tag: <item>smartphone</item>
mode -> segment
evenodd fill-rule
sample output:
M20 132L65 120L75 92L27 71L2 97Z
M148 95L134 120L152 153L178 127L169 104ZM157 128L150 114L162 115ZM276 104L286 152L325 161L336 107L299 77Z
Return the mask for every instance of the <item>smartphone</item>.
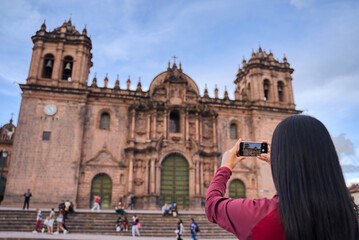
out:
M249 142L241 142L239 146L238 156L257 156L263 153L268 153L268 145L267 143Z

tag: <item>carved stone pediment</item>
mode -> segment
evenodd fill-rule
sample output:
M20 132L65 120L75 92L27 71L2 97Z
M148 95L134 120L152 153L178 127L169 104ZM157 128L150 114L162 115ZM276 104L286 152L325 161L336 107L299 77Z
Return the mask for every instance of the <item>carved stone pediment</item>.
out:
M105 150L102 150L93 158L89 160L85 163L85 165L92 166L105 166L114 167L118 167L120 166L120 162L115 159L112 154Z

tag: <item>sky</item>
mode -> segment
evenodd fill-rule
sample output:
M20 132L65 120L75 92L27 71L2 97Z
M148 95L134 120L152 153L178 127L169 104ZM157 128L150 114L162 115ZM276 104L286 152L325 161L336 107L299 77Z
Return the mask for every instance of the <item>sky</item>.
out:
M110 87L114 85L118 74L121 87L125 88L128 75L132 80L132 90L140 77L143 90L147 90L153 78L158 74L166 70L168 62L175 54L182 63L183 70L198 84L202 95L206 84L212 98L216 84L222 97L226 86L233 100L235 87L234 79L243 58L249 59L253 49L257 50L260 45L264 50L273 52L275 58L282 61L284 54L295 71L292 76L295 101L297 109L322 121L328 129L336 146L347 183L359 182L359 47L359 1L305 0L216 0L190 1L104 0L99 1L89 0L84 1L76 0L0 0L0 126L7 123L12 116L16 124L21 101L21 91L18 84L26 82L31 58L33 45L31 39L46 19L47 31L53 30L71 17L72 22L80 32L86 25L88 34L92 40L93 65L89 78L89 82L97 74L98 84L103 86L103 80L108 73Z

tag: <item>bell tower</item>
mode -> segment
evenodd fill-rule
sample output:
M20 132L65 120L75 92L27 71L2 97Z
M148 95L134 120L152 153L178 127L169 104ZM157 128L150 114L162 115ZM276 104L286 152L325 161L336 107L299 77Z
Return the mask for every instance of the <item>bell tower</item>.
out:
M259 105L271 107L277 107L291 109L295 109L292 85L292 74L294 70L287 61L286 57L284 57L282 62L276 60L271 52L267 53L259 47L258 52L252 52L252 55L248 63L244 58L242 62L242 68L239 68L238 73L234 82L237 86L235 93L236 99L250 102L256 105Z
M32 38L34 44L33 51L28 78L27 79L27 84L31 84L51 86L77 88L83 88L87 87L89 73L92 66L92 56L91 52L92 46L91 40L87 35L87 30L84 28L81 35L72 24L71 20L63 22L63 25L49 32L46 31L45 21L41 27Z

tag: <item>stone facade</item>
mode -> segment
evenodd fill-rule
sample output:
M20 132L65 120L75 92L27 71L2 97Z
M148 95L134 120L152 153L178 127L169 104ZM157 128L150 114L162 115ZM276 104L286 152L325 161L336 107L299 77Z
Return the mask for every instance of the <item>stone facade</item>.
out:
M183 72L181 64L169 63L167 69L153 79L148 91L143 91L139 81L136 91L130 89L131 79L127 79L127 89L121 89L117 80L114 88L107 88L108 78L104 78L104 87L98 87L96 77L87 85L90 69L92 65L91 40L84 29L81 35L69 21L51 32L47 32L45 23L32 39L34 43L33 55L26 84L19 84L23 92L16 137L13 144L12 164L9 173L4 204L11 206L19 205L23 200L22 194L28 187L33 191L32 206L53 207L62 199L71 199L81 208L89 208L92 196L98 191L110 206L114 206L118 200L132 194L137 197L136 208L155 209L169 199L179 202L181 208L200 209L210 182L220 163L222 153L233 146L239 137L249 141L269 140L276 125L285 117L301 112L295 110L291 75L293 70L285 58L281 63L259 48L247 63L244 59L235 81L235 100L229 99L227 90L223 99L218 97L218 88L215 89L215 97L210 99L207 88L202 96L195 82ZM244 186L246 198L271 197L275 192L271 177L270 167L254 158L249 158L237 166L233 171L232 179L240 179ZM178 173L184 178L172 179L174 192L163 187L164 162L176 161L172 159L186 159ZM180 190L176 182L188 182L188 190ZM176 192L185 191L181 196L189 199L182 201Z

